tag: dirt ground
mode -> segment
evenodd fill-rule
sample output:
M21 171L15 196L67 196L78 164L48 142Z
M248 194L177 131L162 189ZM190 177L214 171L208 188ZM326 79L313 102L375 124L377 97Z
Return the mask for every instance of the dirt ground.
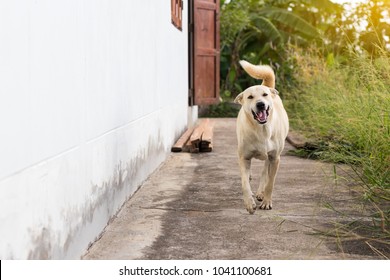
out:
M210 153L191 154L187 153L172 153L164 163L155 171L130 200L126 202L115 218L111 221L97 241L93 244L82 258L87 259L141 259L145 260L176 259L254 259L276 259L281 260L298 259L381 259L380 255L355 240L343 241L337 238L327 237L324 233L333 231L336 223L347 223L357 218L364 220L363 207L355 197L353 190L342 179L340 174L335 176L333 165L295 157L287 152L294 148L287 143L281 162L274 189L272 210L257 210L254 215L249 215L243 205L236 150L235 119L215 119L214 138L214 150ZM252 166L252 190L256 191L262 162L254 160ZM338 211L330 209L329 204Z

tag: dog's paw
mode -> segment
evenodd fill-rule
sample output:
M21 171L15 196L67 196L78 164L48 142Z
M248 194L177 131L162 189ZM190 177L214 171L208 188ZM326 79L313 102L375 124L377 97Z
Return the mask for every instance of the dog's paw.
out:
M259 209L266 210L271 210L272 208L272 202L273 201L269 200L263 198L262 203L260 205Z
M263 201L264 199L264 194L262 193L257 193L256 195L256 199L259 201Z
M253 198L251 196L250 199L244 199L244 201L246 209L249 213L250 214L254 214L255 211L257 206Z

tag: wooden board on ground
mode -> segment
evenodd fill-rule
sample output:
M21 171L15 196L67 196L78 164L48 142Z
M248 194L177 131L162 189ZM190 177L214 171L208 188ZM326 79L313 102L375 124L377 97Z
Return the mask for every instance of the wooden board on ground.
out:
M192 133L194 129L192 128L188 128L184 133L177 141L171 149L172 152L179 152L183 151L184 148L185 150L185 146L188 141L188 140L192 134Z
M200 147L200 151L203 152L211 152L213 147L213 129L214 123L208 119L205 122L204 126L204 130L201 138Z
M201 120L200 122L195 128L190 138L191 143L196 144L198 144L201 140L202 135L204 130L205 120Z
M207 119L201 119L198 124L195 128L189 129L180 137L171 150L173 152L181 152L181 151L194 153L205 152L211 152L213 147L213 128L214 122Z
M213 133L213 127L214 123L208 119L205 122L204 129L201 142L212 143Z

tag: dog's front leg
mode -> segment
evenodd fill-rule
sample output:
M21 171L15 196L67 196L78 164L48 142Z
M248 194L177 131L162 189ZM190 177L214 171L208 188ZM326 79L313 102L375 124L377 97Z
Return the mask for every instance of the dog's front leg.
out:
M258 201L263 201L264 199L264 194L265 188L268 182L268 180L269 174L268 176L269 168L269 163L270 165L269 159L266 159L264 163L264 166L260 176L260 182L259 187L256 193L256 197Z
M251 159L246 159L242 157L240 157L239 161L241 176L242 185L243 197L244 203L247 210L250 214L254 213L256 209L256 204L252 196L252 193L249 180L250 174Z
M280 161L280 157L279 156L274 158L269 159L268 164L268 180L265 186L262 201L260 205L260 209L268 210L272 209L272 193L275 181L277 171L278 171ZM265 165L265 168L267 168L267 165Z

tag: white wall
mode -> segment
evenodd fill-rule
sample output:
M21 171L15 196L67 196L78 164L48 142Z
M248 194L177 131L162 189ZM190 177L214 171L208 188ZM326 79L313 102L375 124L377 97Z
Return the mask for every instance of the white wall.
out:
M187 125L187 98L188 80L187 11L186 0L183 15L183 32L179 31L171 24L170 1L142 0L0 0L0 259L47 259L79 258L87 247L98 235L112 216L141 183L166 157L172 144Z

